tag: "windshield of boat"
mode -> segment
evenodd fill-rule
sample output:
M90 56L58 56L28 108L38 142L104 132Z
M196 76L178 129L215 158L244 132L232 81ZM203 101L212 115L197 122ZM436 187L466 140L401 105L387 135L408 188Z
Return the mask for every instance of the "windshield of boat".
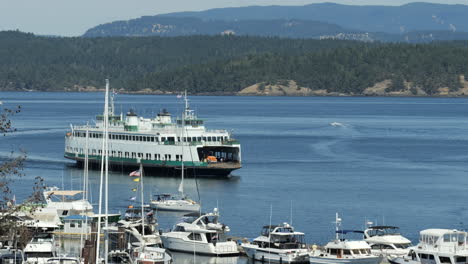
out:
M77 260L73 259L51 259L46 262L49 264L79 264L79 262Z
M399 228L395 227L390 227L392 228L377 228L369 230L368 230L367 234L372 237L373 236L377 236L394 235L399 235Z
M304 244L304 235L275 235L273 232L271 235L271 242L276 243L297 244Z
M406 243L402 244L395 244L395 247L399 249L406 249L412 246L412 244L410 243Z

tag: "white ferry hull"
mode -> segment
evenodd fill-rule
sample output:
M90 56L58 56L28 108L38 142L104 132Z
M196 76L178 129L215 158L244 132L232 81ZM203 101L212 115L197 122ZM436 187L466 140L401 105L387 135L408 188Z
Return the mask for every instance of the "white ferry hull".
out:
M235 256L239 255L239 251L237 250L237 246L235 242L220 242L216 243L216 246L212 243L185 240L181 238L162 235L161 239L165 248L174 251L192 253L203 255L220 256L218 257L227 256Z
M242 245L243 248L247 256L252 259L260 261L278 263L309 263L309 257L308 253L304 252L293 253L281 252L277 252L273 250L264 249L260 249L257 247L253 247L249 245Z
M337 258L317 257L311 256L310 259L310 263L313 264L378 264L381 262L382 258L378 257L356 258Z
M231 172L240 168L241 168L240 163L232 163L231 165L221 166L189 166L185 165L186 171L186 177L227 177L231 176ZM158 164L143 161L143 165L146 175L149 176L179 177L180 173L180 165ZM110 157L109 162L111 170L121 171L122 169L129 171L137 170L140 164L135 161L124 161ZM83 167L84 159L78 155L70 153L65 153L64 157L76 161L79 167ZM98 156L95 158L90 158L89 161L91 169L100 169L100 164L101 160Z

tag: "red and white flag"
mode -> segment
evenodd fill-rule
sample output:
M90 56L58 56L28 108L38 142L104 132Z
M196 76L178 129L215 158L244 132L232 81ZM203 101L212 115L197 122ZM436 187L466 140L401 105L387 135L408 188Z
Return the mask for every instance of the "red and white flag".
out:
M140 177L141 175L140 171L138 170L132 172L128 175L131 177Z

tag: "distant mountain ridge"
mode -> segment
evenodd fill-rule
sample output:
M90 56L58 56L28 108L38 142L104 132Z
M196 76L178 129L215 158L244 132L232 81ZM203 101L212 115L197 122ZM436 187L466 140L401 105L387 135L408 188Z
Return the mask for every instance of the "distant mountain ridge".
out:
M123 21L117 21L97 26L88 30L83 36L88 37L125 36L174 36L230 34L241 35L269 36L293 38L338 39L369 41L382 41L411 42L415 43L457 39L464 40L468 39L468 19L464 19L468 13L468 5L454 5L419 3L415 3L398 6L357 6L326 3L301 6L252 6L246 7L213 9L199 12L183 12L144 17Z
M320 21L339 25L340 26L368 32L402 33L413 31L436 30L468 31L468 21L466 17L468 13L468 5L460 5L436 4L430 3L416 2L399 6L386 6L370 5L366 6L352 5L346 5L331 3L325 3L311 4L303 6L256 6L212 9L204 11L194 12L181 12L165 14L160 16L181 17L195 17L203 19L222 20L242 20L253 19L260 20L283 19L296 19Z

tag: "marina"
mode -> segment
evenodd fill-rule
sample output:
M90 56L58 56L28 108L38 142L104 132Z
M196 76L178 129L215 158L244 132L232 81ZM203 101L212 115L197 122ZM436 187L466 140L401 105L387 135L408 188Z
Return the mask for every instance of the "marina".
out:
M218 226L217 221L203 222L203 235L219 229L226 230L229 225L229 235L253 241L258 237L259 229L266 223L287 229L294 226L303 236L296 246L314 257L313 250L326 250L330 255L332 247L330 239L344 230L359 230L362 237L368 230L382 231L390 223L399 225L403 235L417 245L419 230L431 228L464 229L464 220L468 215L463 202L468 197L463 190L468 183L464 178L467 138L463 125L468 100L451 98L399 98L399 104L395 103L396 98L379 98L371 100L365 98L284 98L232 97L191 97L192 105L213 126L233 130L243 147L242 169L235 170L228 179L182 177L183 193L200 203L203 211L218 208L207 216L219 216L223 224ZM82 200L78 203L62 197L79 195L83 184L83 169L74 162L63 158L64 133L69 123L83 123L95 113L102 112L102 102L88 94L78 94L72 99L61 93L38 93L39 99L12 93L2 93L8 102L22 105L24 111L13 119L19 130L0 140L2 151L17 146L29 149L25 177L17 180L12 184L18 201L24 200L31 186L32 175L43 175L49 186L61 186L43 193L45 198L55 195L62 198L48 203L47 208L57 208L71 229L71 222L80 220L69 215L67 211L73 210L80 212L95 208L98 200L99 170L89 170L89 205ZM129 204L135 206L134 213L141 213L133 219L121 220L120 226L135 238L133 243L158 244L156 230L160 228L164 244L164 235L175 231L174 227L188 212L155 211L155 229L145 234L140 233L137 220L150 212L148 207L137 207L139 202L128 199L135 196L129 168L123 167L109 172L109 211L125 217ZM168 111L180 114L180 100L174 96L143 96L119 95L124 109L139 106L135 111L152 115L160 112L159 107L168 107ZM181 171L174 170L172 177L154 177L150 172L140 181L146 202L168 191L181 190ZM174 263L205 263L248 263L248 259L234 250L224 250L229 257L224 258L193 255L193 242L184 250L175 250L173 257ZM370 263L376 263L372 245L361 240L358 248L341 248L343 254L350 249L350 255L366 256ZM162 253L157 247L144 251L135 244L132 253L143 257ZM336 211L347 220L340 229L333 230L339 217L332 221ZM56 113L56 108L70 111L48 119L48 113ZM67 243L61 243L61 251L78 251ZM234 245L242 243L226 236L221 243L230 242ZM202 241L210 243L214 236L200 236ZM121 258L125 253L113 251L112 258ZM397 264L400 260L393 253L389 253ZM374 228L366 224L369 219L375 223ZM188 225L199 228L199 224L191 221ZM203 214L193 220L204 221ZM195 248L195 252L202 253L202 249ZM382 236L374 233L369 238ZM466 245L466 236L460 242ZM55 252L49 258L59 257Z

